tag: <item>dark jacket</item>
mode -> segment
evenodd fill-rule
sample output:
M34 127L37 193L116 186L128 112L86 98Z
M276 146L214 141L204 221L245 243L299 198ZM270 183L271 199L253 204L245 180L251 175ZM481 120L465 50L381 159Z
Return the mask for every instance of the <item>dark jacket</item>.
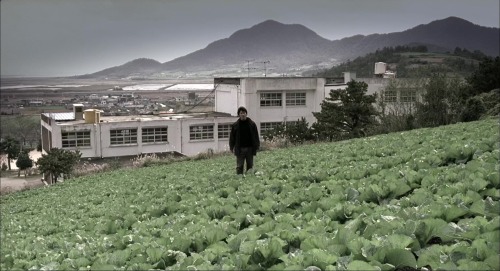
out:
M239 119L234 123L232 124L231 129L229 141L230 150L233 151L234 149L234 155L239 155L240 149L240 140L239 131L240 131L239 127L240 119ZM256 124L251 119L247 117L248 122L249 120L251 137L252 141L253 155L256 155L257 150L260 148L260 141L258 132Z

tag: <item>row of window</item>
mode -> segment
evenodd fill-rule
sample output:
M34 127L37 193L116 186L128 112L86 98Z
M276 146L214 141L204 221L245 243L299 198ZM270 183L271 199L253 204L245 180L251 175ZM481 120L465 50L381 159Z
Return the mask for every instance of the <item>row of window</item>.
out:
M91 135L90 131L62 131L62 148L91 147ZM110 144L114 145L137 144L138 140L138 128L130 128L128 129L116 129L110 130ZM168 143L168 127L154 127L152 128L142 128L142 143ZM205 140L214 139L214 124L204 124L202 125L194 125L189 127L190 136L190 140ZM219 124L217 127L217 134L219 139L228 139L230 136L231 124ZM261 133L271 130L283 123L281 122L261 122L260 127Z
M417 101L417 91L415 90L407 90L403 91L399 91L399 102L403 103L412 103ZM398 91L392 90L387 91L383 92L384 102L391 103L393 103L398 102Z
M62 131L61 137L62 137L62 148L79 147L91 147L91 138L90 131ZM136 144L138 141L138 128L131 128L129 129L116 129L110 130L110 144L113 145ZM142 128L142 143L168 143L168 127L154 127L152 128ZM190 140L214 139L214 124L209 124L207 125L200 125L190 126ZM218 124L218 139L229 139L230 131L231 124Z
M260 106L263 107L278 106L282 106L282 96L283 96L281 92L266 92L264 93L260 93ZM285 102L286 100L286 106L305 106L306 104L306 93L304 92L298 92L296 93L286 93Z

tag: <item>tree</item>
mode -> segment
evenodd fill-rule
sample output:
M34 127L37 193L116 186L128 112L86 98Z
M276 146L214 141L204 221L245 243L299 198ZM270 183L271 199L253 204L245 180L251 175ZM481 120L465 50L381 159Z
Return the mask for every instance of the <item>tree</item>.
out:
M365 135L366 129L376 123L375 117L377 113L373 105L376 100L376 94L366 95L368 85L363 82L358 82L351 80L347 85L347 89L337 90L332 90L327 98L321 104L321 112L313 112L313 114L318 121L311 126L319 138L330 140L339 140L359 137Z
M23 169L24 171L25 178L27 175L26 170L33 167L33 161L29 156L29 152L27 151L22 151L19 155L17 160L16 162L16 166L17 166L19 170L18 172L18 176L20 176L20 173Z
M18 116L14 116L4 117L0 123L1 129L1 136L5 137L9 136L18 139L18 140L22 146L28 146L33 147L40 139L41 135L40 122L40 118L36 116L28 116L20 115Z
M461 116L461 121L466 122L479 120L482 115L486 112L486 109L483 102L479 96L474 96L467 100L465 108L462 113Z
M289 141L294 144L301 144L305 142L306 141L314 140L314 138L311 130L308 123L304 117L301 118L301 119L295 122L293 122L287 123L286 128L286 135Z
M487 58L480 63L478 68L467 80L471 87L471 96L487 92L489 92L494 89L500 88L500 57L497 56L495 59Z
M50 175L52 179L52 183L56 181L63 174L71 174L74 168L77 164L81 158L81 154L78 150L74 152L69 150L62 149L56 148L52 148L45 154L40 157L37 162L39 170L43 173Z
M7 162L9 171L11 170L11 160L17 158L19 154L21 149L19 141L9 136L7 136L4 140L0 142L0 151L5 154L7 154L8 164Z
M389 80L388 84L380 91L380 96L377 102L377 108L379 111L379 120L380 124L377 133L385 133L409 130L416 128L414 121L416 110L416 105L425 82L421 79L410 79L395 79Z
M263 137L266 141L270 141L274 139L284 139L286 144L290 143L295 144L301 144L307 141L315 139L310 128L308 123L304 117L299 120L286 122L286 124L282 124L278 125L272 129L267 131L263 133Z
M447 78L443 75L438 74L434 74L424 86L424 92L422 96L422 101L417 104L417 121L421 127L433 127L450 124L458 120L463 106L462 98L460 96L463 83L456 79L451 79Z

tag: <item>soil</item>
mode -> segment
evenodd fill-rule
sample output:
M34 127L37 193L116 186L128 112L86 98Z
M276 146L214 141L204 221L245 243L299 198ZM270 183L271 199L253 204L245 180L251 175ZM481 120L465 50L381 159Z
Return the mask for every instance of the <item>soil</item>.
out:
M1 173L0 182L0 195L2 195L14 192L45 186L45 185L41 180L42 176L41 174L37 175L32 175L25 177L21 174L20 178L17 175L17 170L13 171L5 171Z
M0 174L0 195L8 194L13 192L45 186L45 185L41 180L43 176L39 174L30 175L26 177L21 173L21 177L18 177L18 170L16 166L16 160L11 160L11 171L2 171ZM41 152L33 151L29 155L32 160L36 162L41 156ZM0 155L0 163L7 163L7 159L5 155Z

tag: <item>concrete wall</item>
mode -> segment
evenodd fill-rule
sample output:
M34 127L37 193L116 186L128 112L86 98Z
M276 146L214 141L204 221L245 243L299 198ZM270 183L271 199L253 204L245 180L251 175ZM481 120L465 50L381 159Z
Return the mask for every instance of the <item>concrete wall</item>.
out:
M240 90L240 86L231 84L221 84L217 86L215 93L215 111L220 112L227 113L232 115L236 115L238 105L240 105L238 97Z
M209 118L200 119L196 118L188 119L183 119L181 122L182 131L180 132L181 138L180 150L177 150L185 155L192 156L206 152L210 149L216 152L229 151L229 139L218 139L218 133L217 129L219 124L230 124L234 123L237 119L237 117L211 117ZM214 139L192 140L190 138L190 131L189 127L195 125L201 125L205 124L214 124Z
M209 117L205 118L157 119L138 118L137 120L114 122L103 122L94 124L54 122L51 126L43 122L42 125L52 132L52 147L62 148L62 144L61 131L90 131L91 137L91 147L65 148L74 150L78 149L82 154L82 158L97 157L107 157L130 156L145 154L170 152L175 151L189 156L193 156L201 153L206 152L210 149L216 152L229 151L229 139L219 139L217 129L219 124L233 124L237 119L236 117ZM114 129L128 129L137 129L137 143L118 145L111 145L110 138L110 131ZM142 129L149 127L168 127L168 142L148 143L142 143ZM214 139L190 140L190 126L208 124L214 125Z
M261 122L271 122L294 121L303 117L311 124L316 121L312 113L321 111L320 105L325 96L325 78L289 78L291 77L259 78L251 77L249 78L240 78L241 85L227 84L222 83L219 85L216 100L216 111L229 113L236 116L236 108L239 106L245 106L248 111L248 116L256 122L259 128ZM277 92L282 94L282 106L272 107L260 107L260 93ZM286 92L306 92L306 106L286 106Z

